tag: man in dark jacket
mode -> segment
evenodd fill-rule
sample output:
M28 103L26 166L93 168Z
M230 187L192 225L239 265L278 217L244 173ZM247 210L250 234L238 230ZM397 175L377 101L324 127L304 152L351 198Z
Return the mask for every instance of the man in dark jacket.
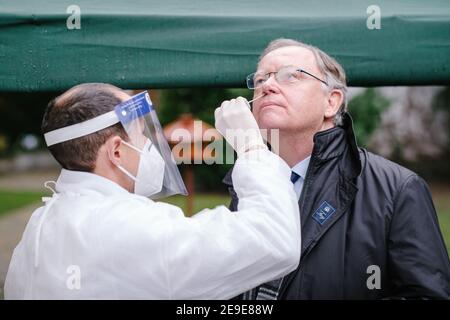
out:
M450 299L450 263L428 187L424 181L413 172L379 156L357 147L350 116L346 111L346 83L344 70L336 61L319 49L293 40L279 39L270 43L261 56L258 65L258 71L246 78L248 87L255 90L255 98L262 96L253 103L253 113L261 129L269 130L268 139L273 149L292 167L291 180L299 199L302 230L302 243L300 263L298 269L282 279L277 279L247 292L238 297L244 299L348 299L427 298ZM232 196L231 209L237 210L239 200L233 189L230 172L224 179ZM276 129L277 135L272 134Z

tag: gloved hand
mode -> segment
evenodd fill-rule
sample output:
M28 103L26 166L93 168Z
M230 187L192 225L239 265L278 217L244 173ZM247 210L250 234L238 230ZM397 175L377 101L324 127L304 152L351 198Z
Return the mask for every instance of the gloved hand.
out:
M238 157L247 151L260 148L263 149L267 149L267 147L264 143L256 121L251 112L248 101L242 97L238 97L238 98L223 102L220 107L215 110L215 128L224 136L226 140L233 148L237 153Z

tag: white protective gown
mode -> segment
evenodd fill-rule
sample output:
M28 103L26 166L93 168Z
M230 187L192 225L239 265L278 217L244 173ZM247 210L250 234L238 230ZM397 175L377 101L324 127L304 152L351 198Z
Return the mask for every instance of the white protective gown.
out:
M227 299L267 281L280 277L292 271L298 266L301 246L299 213L297 200L290 178L290 169L284 161L274 154L266 150L250 151L236 161L232 177L239 200L238 212L231 212L224 206L204 210L190 218L186 218L178 207L132 194L110 180L91 173L63 170L56 183L56 193L34 212L12 257L5 284L5 299Z

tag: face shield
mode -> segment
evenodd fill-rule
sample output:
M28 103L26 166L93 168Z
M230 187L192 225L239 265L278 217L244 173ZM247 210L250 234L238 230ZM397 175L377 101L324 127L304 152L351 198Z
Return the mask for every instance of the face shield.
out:
M123 167L118 166L122 172L135 181L135 193L156 199L178 194L187 195L187 191L160 124L147 91L144 91L117 105L114 110L89 120L49 132L44 135L47 146L78 138L101 130L120 122L128 135L130 141L123 144L139 153L140 157L137 174L135 177Z

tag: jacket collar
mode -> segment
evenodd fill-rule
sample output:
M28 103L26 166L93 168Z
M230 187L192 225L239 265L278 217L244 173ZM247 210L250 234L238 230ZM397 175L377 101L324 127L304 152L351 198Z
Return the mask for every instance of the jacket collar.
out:
M350 179L357 177L362 171L360 156L353 128L353 121L349 113L345 112L342 117L342 125L337 126L327 130L316 133L313 139L314 145L312 155L312 161L318 164L325 162L336 157L344 155L345 158L343 162L343 173Z
M361 164L359 152L353 128L353 121L349 113L345 112L342 117L343 121L342 125L337 126L327 130L316 133L313 138L314 144L311 160L316 165L327 161L333 158L340 156L349 148L348 157L345 162L344 172L348 178L356 178L361 172ZM223 183L229 186L232 186L232 168L226 175L223 180Z
M96 194L105 196L121 194L129 194L129 192L116 183L108 179L93 173L88 172L76 171L62 169L59 177L56 183L56 191L63 193L65 192L81 194Z

